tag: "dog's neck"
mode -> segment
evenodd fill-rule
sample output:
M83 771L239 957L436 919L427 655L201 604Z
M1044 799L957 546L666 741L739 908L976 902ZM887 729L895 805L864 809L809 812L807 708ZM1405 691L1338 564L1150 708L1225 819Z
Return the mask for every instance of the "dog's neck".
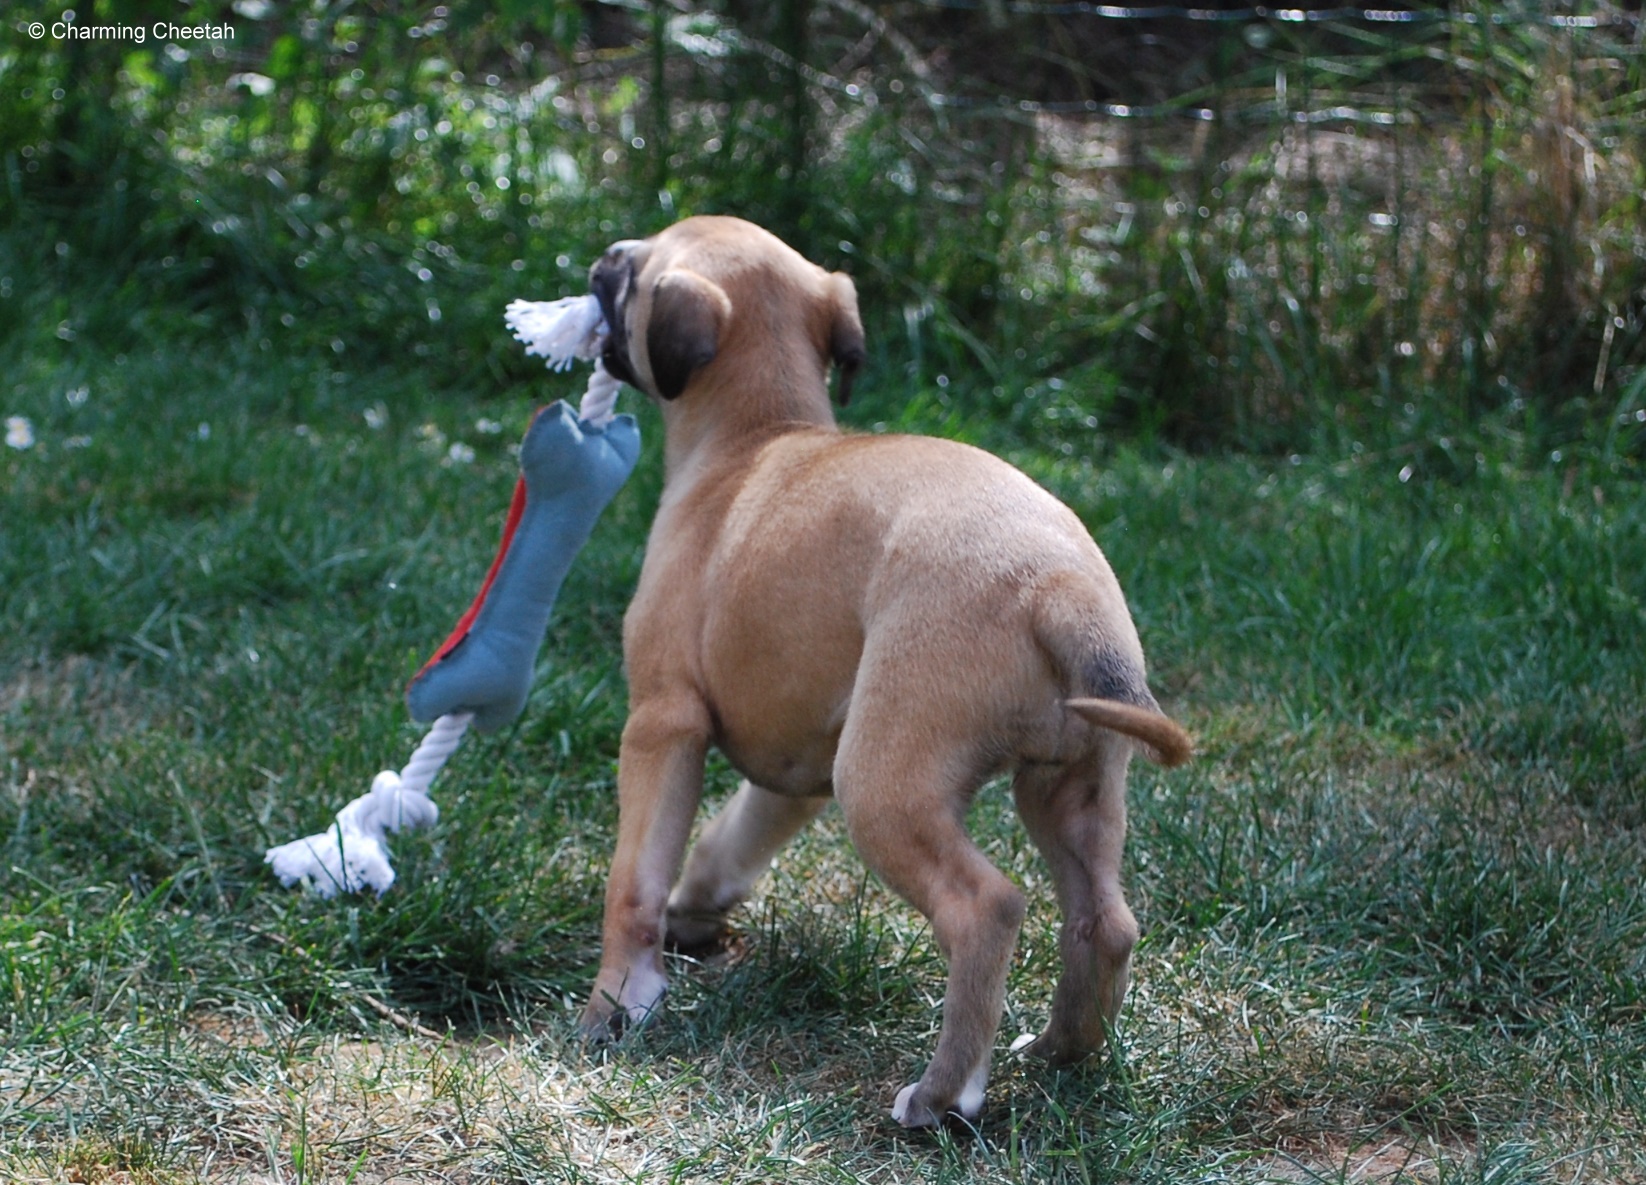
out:
M729 376L723 380L714 364L703 369L678 399L662 404L665 427L665 483L688 482L710 463L716 468L738 464L777 435L796 430L838 431L827 387L827 375L812 363L766 370L755 382Z

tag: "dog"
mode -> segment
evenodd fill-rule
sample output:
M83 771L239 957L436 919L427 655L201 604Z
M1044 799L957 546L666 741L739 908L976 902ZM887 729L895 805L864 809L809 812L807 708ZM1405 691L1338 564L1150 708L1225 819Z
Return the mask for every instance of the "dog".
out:
M652 1015L665 992L664 948L710 942L787 841L834 799L857 851L875 874L928 918L949 972L937 1049L921 1078L896 1093L891 1116L909 1128L978 1118L1025 897L975 846L962 825L969 801L986 778L1010 770L1017 811L1050 867L1062 913L1061 972L1045 1030L1022 1048L1029 1055L1064 1064L1099 1050L1121 1007L1138 929L1120 888L1127 763L1137 750L1168 766L1188 759L1191 740L1150 695L1139 639L1114 573L1076 515L1019 471L982 450L934 438L845 434L836 426L827 383L834 367L843 404L865 350L853 281L814 265L764 229L731 217L689 217L649 239L617 242L591 267L590 284L610 329L602 359L607 371L653 398L665 422L664 486L622 638L631 699L618 761L619 826L605 902L602 961L579 1030L600 1040ZM686 855L710 745L746 778Z

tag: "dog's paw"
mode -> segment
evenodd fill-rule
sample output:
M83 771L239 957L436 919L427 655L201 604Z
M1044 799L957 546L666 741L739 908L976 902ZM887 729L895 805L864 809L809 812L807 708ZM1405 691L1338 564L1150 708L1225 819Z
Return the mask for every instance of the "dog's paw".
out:
M626 1033L650 1019L653 1010L633 1011L620 1005L610 997L602 995L590 1001L579 1018L577 1032L580 1039L589 1045L602 1046L620 1041Z
M1041 1034L1024 1033L1010 1043L1011 1052L1025 1058L1035 1060L1051 1066L1068 1066L1083 1060L1094 1053L1095 1049L1069 1042L1055 1035L1050 1030Z
M927 1128L940 1126L942 1122L942 1115L924 1103L917 1100L919 1083L912 1083L900 1090L895 1099L891 1112L891 1117L905 1128Z
M617 1041L622 1035L625 1014L616 1008L598 1007L592 1001L580 1015L577 1025L577 1037L587 1045L600 1046Z
M728 934L727 915L724 911L677 910L671 907L666 914L666 946L677 952L693 956L716 953L725 947Z
M667 978L659 971L645 967L632 970L613 986L606 975L599 977L578 1024L578 1033L585 1041L598 1044L616 1040L630 1027L644 1024L659 1010L667 988Z
M954 1115L970 1124L975 1122L981 1113L984 1097L982 1086L969 1082L958 1099L947 1105L936 1105L921 1088L921 1083L916 1081L898 1092L891 1110L891 1117L903 1127L911 1129L933 1128L942 1126L948 1116Z

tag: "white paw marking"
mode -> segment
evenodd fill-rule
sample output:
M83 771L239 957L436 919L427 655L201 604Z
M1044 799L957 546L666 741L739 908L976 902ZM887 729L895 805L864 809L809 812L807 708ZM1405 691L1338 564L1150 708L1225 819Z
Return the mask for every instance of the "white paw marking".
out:
M955 1105L955 1109L968 1121L975 1121L981 1113L988 1073L988 1063L987 1058L971 1075L963 1088Z
M949 1110L956 1113L969 1122L975 1121L980 1116L984 1099L988 1068L987 1063L975 1070L963 1087L957 1100ZM912 1099L920 1083L916 1082L906 1086L897 1093L891 1112L892 1119L905 1127L935 1125L941 1122L941 1115L926 1122L917 1122L910 1116Z
M630 1023L639 1024L644 1023L658 1007L667 988L667 977L656 969L642 967L631 970L619 992L618 1001Z

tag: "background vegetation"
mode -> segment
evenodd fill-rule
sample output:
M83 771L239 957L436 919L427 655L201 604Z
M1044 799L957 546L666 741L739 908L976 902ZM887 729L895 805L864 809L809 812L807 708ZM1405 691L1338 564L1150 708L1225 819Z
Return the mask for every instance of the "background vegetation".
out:
M80 24L229 23L232 42L31 40L25 12L0 30L0 416L0 1178L28 1180L1646 1180L1646 745L1638 706L1646 689L1646 242L1641 22L1620 8L1488 4L1398 13L1140 10L1045 2L383 5L243 0L231 7L96 0ZM548 379L500 330L506 301L584 291L586 266L607 243L700 211L751 216L859 283L874 358L845 417L860 431L918 430L972 439L1009 456L1081 512L1123 577L1164 699L1201 742L1188 772L1136 776L1130 885L1146 934L1118 1057L1056 1075L1000 1059L980 1130L907 1138L883 1114L931 1046L942 969L918 921L866 877L828 818L785 859L713 965L679 965L665 1023L602 1056L571 1042L566 1018L592 976L623 692L617 634L658 486L659 423L641 408L649 451L564 590L529 709L512 732L468 746L439 784L441 830L397 845L402 884L381 900L322 903L275 888L259 862L263 847L312 830L416 741L395 693L465 606L490 555L530 407L577 386ZM989 852L1039 900L1014 968L1005 1039L1036 1026L1050 992L1054 915L1003 795L987 792L972 819Z
M1645 92L1638 20L1615 8L1510 4L1389 12L1142 9L1112 20L1087 5L968 0L872 5L846 0L722 5L526 3L441 6L243 1L233 8L192 5L189 20L232 23L232 43L25 39L20 20L6 47L0 150L19 233L6 238L10 320L112 349L185 327L278 354L322 345L371 362L412 354L440 380L496 382L531 372L494 323L500 297L578 289L595 247L697 211L740 211L857 278L884 354L919 380L977 374L970 413L1083 437L1086 419L1160 432L1181 443L1286 450L1327 429L1345 441L1435 435L1485 417L1557 444L1641 407L1646 249L1640 121ZM141 26L167 5L103 0L78 21ZM1064 376L1080 397L1024 391L1025 378Z

